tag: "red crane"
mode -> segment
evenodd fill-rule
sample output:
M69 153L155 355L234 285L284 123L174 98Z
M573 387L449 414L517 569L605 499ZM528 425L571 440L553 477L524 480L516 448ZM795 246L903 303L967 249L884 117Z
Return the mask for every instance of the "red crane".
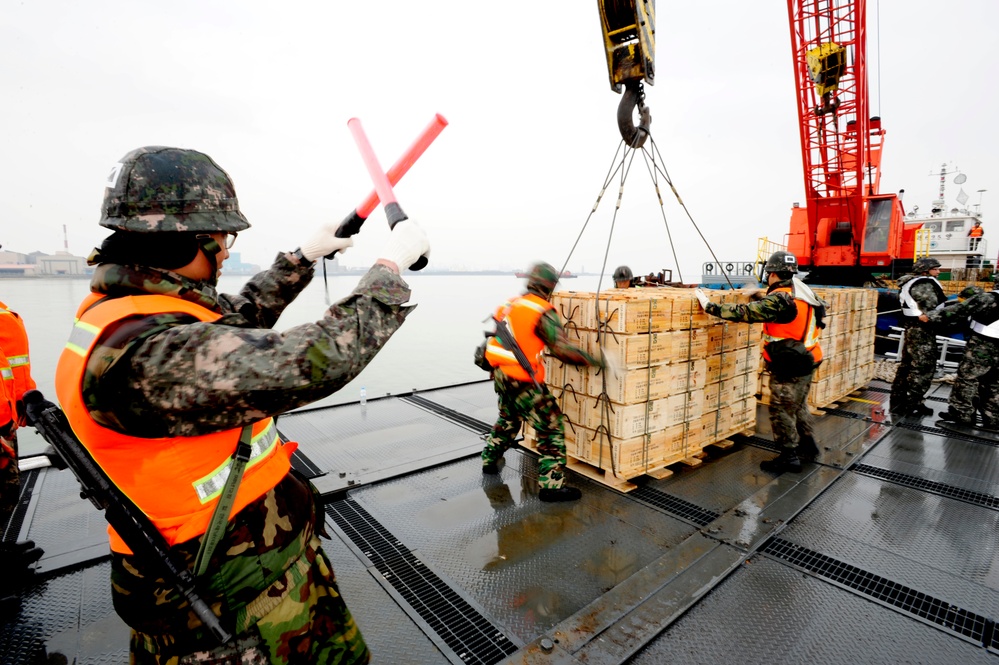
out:
M871 272L903 272L912 264L916 228L905 229L903 205L897 194L880 194L881 158L885 132L879 117L871 117L868 93L866 47L866 0L787 0L795 74L806 203L804 209L795 205L791 214L788 248L810 272L809 282L857 286L870 279Z

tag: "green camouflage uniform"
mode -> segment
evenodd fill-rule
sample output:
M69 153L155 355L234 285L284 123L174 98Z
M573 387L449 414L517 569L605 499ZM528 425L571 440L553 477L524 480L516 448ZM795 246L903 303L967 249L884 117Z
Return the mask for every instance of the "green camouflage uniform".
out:
M769 384L771 396L768 408L774 440L782 450L795 453L802 438L813 439L813 430L806 404L814 370L802 376L787 376L771 363L767 367L770 374ZM745 304L721 304L709 302L705 308L706 313L726 320L753 323L789 323L797 317L797 306L791 294L777 289L792 286L791 280L782 280L771 285L762 299Z
M547 389L539 390L532 383L512 379L499 370L493 370L494 386L499 402L499 417L494 425L481 455L483 465L496 464L511 447L525 420L536 430L539 456L539 485L544 489L560 489L565 479L566 450L564 436L564 417L555 399ZM601 362L569 342L557 313L550 309L540 319L535 331L538 336L547 346L551 355L569 364L599 366Z
M981 411L984 426L992 428L999 424L999 339L972 332L967 342L964 353L958 368L956 381L952 388L949 400L949 410L960 422L971 425L975 422L976 408ZM962 303L944 308L928 315L931 321L946 324L971 318L984 324L999 320L999 298L992 292L985 292L968 299Z
M238 427L306 405L335 391L354 378L400 326L408 313L409 288L399 275L377 264L362 278L353 293L330 307L321 320L280 333L270 329L285 308L313 278L313 268L289 254L280 254L271 268L253 277L237 296L216 294L214 288L163 270L104 264L96 269L91 290L110 295L163 294L195 302L224 314L217 322L202 322L183 314L160 314L123 321L104 332L89 360L83 382L84 399L95 419L107 427L141 437L194 436ZM207 603L240 640L236 649L220 648L176 591L149 562L115 553L112 568L112 595L117 612L132 628L132 663L361 663L369 661L368 649L339 593L332 569L315 533L323 525L309 484L290 472L277 486L232 517L224 538L215 550L200 589ZM172 552L192 570L201 537L173 546Z
M936 368L937 352L935 326L931 323L923 323L916 317L903 316L905 329L903 346L899 365L892 385L890 399L891 410L897 414L904 415L922 404L924 397L930 386ZM909 292L921 311L928 314L946 300L940 289L932 280L925 279L913 284ZM911 274L902 277L898 282L899 287L923 275Z

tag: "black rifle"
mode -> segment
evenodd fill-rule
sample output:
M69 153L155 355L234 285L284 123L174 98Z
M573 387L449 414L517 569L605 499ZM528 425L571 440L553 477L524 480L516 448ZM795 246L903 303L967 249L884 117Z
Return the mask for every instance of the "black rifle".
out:
M177 563L169 550L169 545L149 518L113 484L76 436L62 410L56 405L46 400L40 391L32 390L24 394L28 422L58 453L77 478L82 488L81 496L88 499L100 510L104 510L106 519L134 554L159 565L168 580L172 582L189 603L196 615L223 645L233 638L195 589L195 578L189 570Z
M499 320L494 318L496 329L496 335L505 347L513 353L520 366L527 372L536 388L542 392L546 391L546 387L539 383L536 378L535 374L529 361L512 334L505 320Z

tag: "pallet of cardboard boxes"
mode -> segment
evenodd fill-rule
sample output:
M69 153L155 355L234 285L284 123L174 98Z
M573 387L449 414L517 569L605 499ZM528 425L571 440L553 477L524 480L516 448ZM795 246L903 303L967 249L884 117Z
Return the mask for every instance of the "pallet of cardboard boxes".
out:
M761 324L729 323L703 313L691 289L678 288L616 289L597 293L564 291L555 293L552 300L572 341L595 356L603 349L617 372L567 365L550 356L546 360L546 382L566 417L566 443L570 469L624 490L635 486L627 481L641 475L668 475L667 466L679 462L698 463L696 456L706 446L723 442L729 435L755 430L757 374L759 365ZM717 302L748 302L748 293L735 291L713 291L710 297ZM525 433L525 445L532 446L535 435L528 429Z

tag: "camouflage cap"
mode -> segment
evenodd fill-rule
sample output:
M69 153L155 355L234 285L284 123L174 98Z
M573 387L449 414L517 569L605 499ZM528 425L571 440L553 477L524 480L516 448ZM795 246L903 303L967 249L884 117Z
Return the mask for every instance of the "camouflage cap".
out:
M786 251L776 251L769 257L764 266L764 272L771 273L785 272L794 273L798 273L798 263L795 255Z
M189 232L193 231L216 232L238 232L251 226L240 212L233 184L227 173L205 154L192 150L158 146L148 146L131 151L114 166L107 180L100 225L113 229L137 232Z
M533 266L528 275L527 282L527 290L546 298L550 296L553 291L558 280L558 276L557 272L553 266L544 262L540 262Z
M985 292L983 288L976 286L972 285L965 288L957 295L962 300L968 299Z
M930 257L924 257L915 261L913 268L913 273L919 273L928 272L929 270L941 267L941 263L937 259Z
M626 265L622 265L615 270L613 274L613 278L614 282L627 281L632 280L633 276L632 270Z

